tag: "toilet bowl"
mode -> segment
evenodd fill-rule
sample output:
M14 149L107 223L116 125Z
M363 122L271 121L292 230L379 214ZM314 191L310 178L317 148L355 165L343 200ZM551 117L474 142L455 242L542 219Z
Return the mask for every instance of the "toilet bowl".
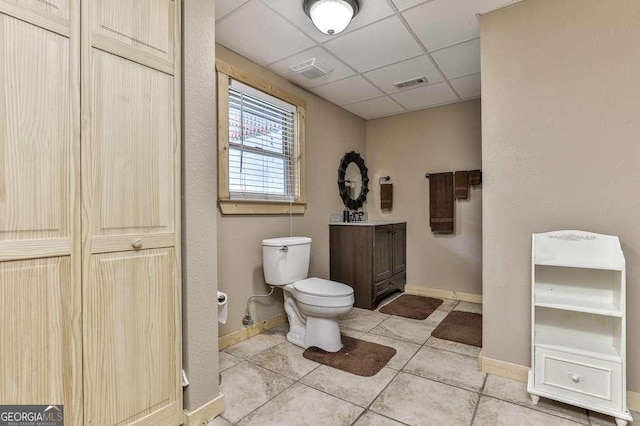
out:
M304 348L315 346L329 352L335 352L341 349L342 345L338 322L338 318L350 311L354 302L353 289L345 284L319 278L307 278L310 256L311 239L306 237L290 237L263 240L263 266L266 284L283 288L284 294L284 304L291 329L287 335L288 341Z

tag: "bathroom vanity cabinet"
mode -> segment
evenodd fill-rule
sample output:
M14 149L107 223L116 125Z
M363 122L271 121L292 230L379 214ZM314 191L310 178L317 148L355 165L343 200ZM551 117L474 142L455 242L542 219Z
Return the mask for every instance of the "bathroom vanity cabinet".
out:
M396 290L403 290L406 283L406 222L358 222L354 223L340 223L330 224L330 258L331 280L347 284L354 288L355 302L354 306L366 309L375 309L382 298Z

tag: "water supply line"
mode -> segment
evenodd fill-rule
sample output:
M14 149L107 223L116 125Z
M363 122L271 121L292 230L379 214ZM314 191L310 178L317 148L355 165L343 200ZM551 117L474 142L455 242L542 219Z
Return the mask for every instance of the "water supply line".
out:
M254 295L249 298L246 305L245 314L242 320L242 325L247 326L253 325L253 321L251 317L250 310L250 305L251 301L255 298L262 297L268 297L272 295L275 289L272 285L271 290L268 294L260 295Z

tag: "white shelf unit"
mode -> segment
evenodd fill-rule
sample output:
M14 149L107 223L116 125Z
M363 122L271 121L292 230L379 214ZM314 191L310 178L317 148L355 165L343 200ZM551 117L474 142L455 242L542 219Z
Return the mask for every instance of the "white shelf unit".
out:
M617 425L626 425L632 418L626 406L626 371L625 262L618 237L579 231L556 231L532 235L532 367L529 373L528 390L535 404L542 396L616 417Z

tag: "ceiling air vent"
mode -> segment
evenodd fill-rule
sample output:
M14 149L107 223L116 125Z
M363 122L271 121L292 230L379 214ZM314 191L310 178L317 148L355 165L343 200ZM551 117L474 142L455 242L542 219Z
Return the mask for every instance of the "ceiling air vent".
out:
M395 83L393 83L393 86L399 89L402 89L419 85L428 83L427 78L423 76L421 77L420 77L404 81Z
M319 62L317 58L313 58L308 60L290 67L293 72L300 74L310 79L315 79L329 74L333 70L328 66Z

